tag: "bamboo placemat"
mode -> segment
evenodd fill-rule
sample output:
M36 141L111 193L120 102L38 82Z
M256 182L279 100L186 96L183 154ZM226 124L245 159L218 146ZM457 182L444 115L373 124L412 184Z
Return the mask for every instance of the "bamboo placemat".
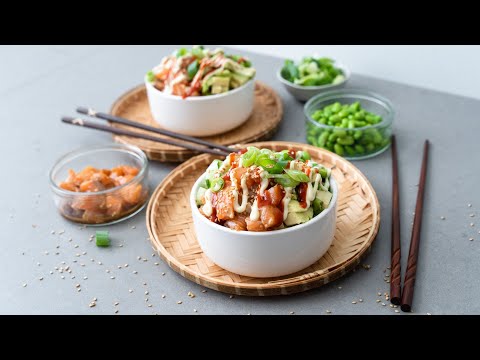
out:
M203 173L214 157L210 155L201 155L193 158L182 164L169 174L154 192L148 205L146 219L148 229L153 247L171 268L186 278L199 284L215 290L233 294L255 296L286 295L319 287L344 275L356 267L369 250L378 232L380 221L380 207L374 189L362 173L348 161L329 151L304 144L283 142L264 142L253 144L261 148L270 148L276 151L284 149L305 150L311 154L312 158L330 167L335 166L332 173L337 182L339 190L337 209L337 226L334 240L331 247L321 259L311 266L297 273L277 278L264 279L241 276L227 271L214 264L202 251L196 239L189 201L190 191L197 178Z
M255 93L254 108L251 116L244 124L226 133L204 138L205 140L223 145L230 145L270 139L277 129L283 116L283 106L280 98L274 90L262 83L257 81L255 85ZM152 117L150 111L145 86L141 85L124 94L112 104L111 114L149 125L159 127ZM114 140L117 142L135 145L142 149L147 155L149 159L164 162L182 162L197 154L192 151L165 144L157 143L148 140L132 138L131 137L114 135ZM144 132L144 131L116 124L111 126L122 127L132 131ZM161 137L163 135L155 135Z

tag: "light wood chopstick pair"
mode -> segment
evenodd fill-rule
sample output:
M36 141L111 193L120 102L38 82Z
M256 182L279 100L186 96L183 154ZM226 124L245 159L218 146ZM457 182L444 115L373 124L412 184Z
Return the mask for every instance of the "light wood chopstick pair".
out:
M392 304L401 306L401 310L405 312L410 312L414 293L414 287L416 275L419 248L423 209L423 204L428 160L429 140L425 141L424 146L420 177L416 203L415 212L406 271L403 286L403 292L401 286L401 270L400 261L401 257L400 232L400 215L399 206L398 171L397 150L395 137L393 134L392 139L392 219L391 246L391 265L390 288L390 298Z

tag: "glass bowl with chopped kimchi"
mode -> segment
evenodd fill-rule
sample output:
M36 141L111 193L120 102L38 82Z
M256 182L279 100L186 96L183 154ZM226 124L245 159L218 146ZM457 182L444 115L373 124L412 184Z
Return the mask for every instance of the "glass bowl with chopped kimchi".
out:
M248 148L231 154L223 161L215 159L193 186L190 199L197 238L205 254L215 263L223 268L241 275L257 277L275 277L290 274L308 267L322 257L331 245L334 236L336 220L337 186L330 169L311 158L308 152L304 151L285 150L277 152L268 149Z
M247 58L241 56L227 54L221 49L210 50L197 45L190 49L182 48L163 58L160 63L147 73L144 80L151 112L155 121L163 128L183 134L195 136L208 136L223 133L239 126L247 120L252 113L254 102L254 80L256 73L255 69Z
M148 161L145 155L139 148L129 145L113 144L82 148L69 153L58 160L50 172L50 183L56 207L62 216L74 222L91 225L103 225L116 223L131 217L143 209L147 201L149 193L149 188L147 180L148 170Z

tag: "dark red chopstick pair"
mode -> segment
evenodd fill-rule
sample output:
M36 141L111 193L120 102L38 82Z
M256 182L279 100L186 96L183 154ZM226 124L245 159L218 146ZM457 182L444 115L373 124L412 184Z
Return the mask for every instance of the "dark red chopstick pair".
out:
M398 171L396 141L395 136L392 136L392 203L392 221L391 244L391 265L390 288L390 295L391 303L395 305L401 305L401 310L405 312L410 312L413 298L419 248L423 208L423 204L426 176L428 157L429 141L425 140L421 170L415 212L406 272L402 291L401 284L400 257L401 259L400 240L400 219L399 204Z

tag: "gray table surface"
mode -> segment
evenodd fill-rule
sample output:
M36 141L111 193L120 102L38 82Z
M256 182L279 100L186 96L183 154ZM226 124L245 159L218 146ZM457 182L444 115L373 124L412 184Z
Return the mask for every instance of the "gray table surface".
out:
M145 210L129 221L109 227L114 247L99 249L88 239L95 229L82 229L58 216L52 200L47 175L56 158L77 147L112 142L110 135L88 130L76 129L60 123L60 116L73 114L76 105L89 105L106 110L122 92L140 83L145 71L176 47L172 46L0 46L0 148L3 155L2 164L0 214L0 314L113 314L116 308L119 314L284 314L324 314L327 309L334 314L397 314L382 297L385 306L375 301L380 298L376 292L389 292L389 285L384 280L384 270L389 266L391 199L390 150L371 160L354 162L375 187L381 206L381 225L379 234L364 264L372 265L370 270L361 269L321 288L292 296L263 298L234 297L211 290L203 294L203 288L183 278L170 269L158 256L153 257L145 226ZM480 313L480 221L479 160L480 101L362 76L354 74L348 86L366 88L384 95L392 101L397 112L394 124L399 150L403 268L407 257L423 144L426 137L432 142L424 210L424 218L413 310L417 314L455 314ZM289 96L275 78L275 71L282 63L281 59L248 53L258 70L258 79L272 86L281 95L285 111L283 121L274 139L303 142L305 135L302 105ZM155 188L175 164L151 163L150 184ZM72 273L54 270L69 265ZM87 306L95 296L98 302L94 308ZM195 298L187 297L189 290L195 294Z

